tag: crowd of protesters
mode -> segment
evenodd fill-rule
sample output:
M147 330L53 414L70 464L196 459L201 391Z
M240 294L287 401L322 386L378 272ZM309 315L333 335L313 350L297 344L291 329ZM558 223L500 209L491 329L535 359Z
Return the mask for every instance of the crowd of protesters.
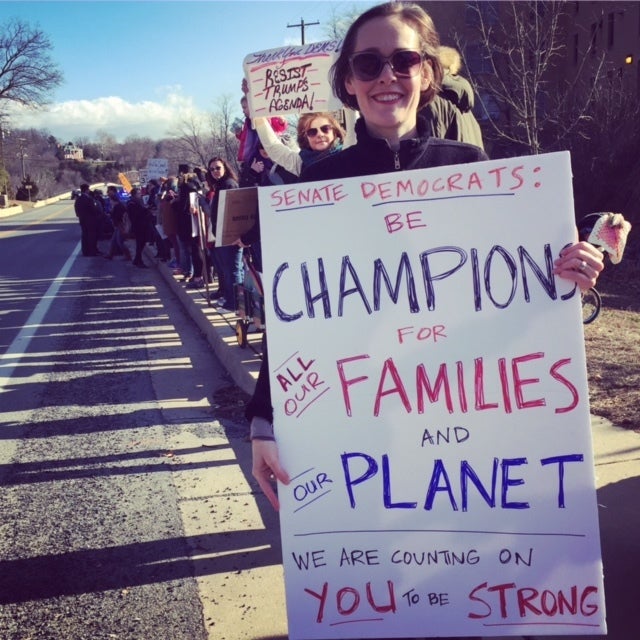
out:
M345 128L332 113L303 114L297 121L295 137L287 135L288 123L282 118L260 119L251 123L243 96L241 103L246 117L237 133L239 148L235 164L220 156L212 157L204 169L183 164L178 165L176 174L150 181L142 187L135 186L128 192L114 185L108 187L106 198L100 190L91 191L89 185L83 184L75 204L82 231L82 255L92 256L101 255L111 260L120 256L139 268L146 268L142 250L148 245L155 246L157 259L166 263L188 289L205 289L209 299L222 313L244 313L245 307L237 296L248 294L256 331L262 331L264 321L259 280L262 269L259 230L257 226L241 236L234 244L222 246L215 241L220 195L225 190L243 187L264 186L297 182L302 169L343 149L349 142ZM104 255L97 248L98 237L111 239Z
M255 265L261 270L259 255L259 236L255 236L254 245L244 244L240 237L234 245L221 246L214 242L221 191L240 187L282 183L282 179L260 144L260 162L239 163L244 177L240 180L231 164L224 158L216 156L209 160L206 169L180 164L175 175L149 181L145 186L135 186L128 192L122 187L112 185L107 188L106 197L100 189L92 190L88 184L82 184L74 206L81 228L82 256L102 256L107 259L122 259L141 269L148 268L143 257L145 246L155 247L155 258L167 264L188 289L205 289L210 300L222 312L231 313L238 309L238 287L244 285L246 264ZM263 316L261 311L254 315L256 330L262 331ZM100 251L97 244L99 239L108 240L107 251ZM244 237L245 243L253 236L250 232ZM254 297L254 307L261 303ZM296 176L288 176L290 182Z
M294 183L313 165L357 143L355 121L357 113L347 109L340 113L302 113L296 123L294 136L288 136L288 122L282 118L257 118L251 122L247 99L247 83L243 80L241 106L245 118L236 133L239 143L238 153L233 164L223 157L213 156L204 168L180 164L176 173L132 189L128 193L114 186L108 187L106 197L99 191L90 192L89 185L83 184L75 205L82 231L82 254L88 256L102 255L97 246L98 237L110 236L109 248L104 257L110 260L119 255L139 268L146 268L142 252L147 244L155 245L157 258L167 264L189 289L205 289L209 300L222 312L244 314L244 308L237 296L245 289L251 297L256 329L261 332L263 323L260 289L255 283L262 270L259 230L257 226L238 238L234 245L219 246L215 238L221 192L228 189ZM431 136L470 142L482 148L482 138L472 113L473 93L466 81L458 75L461 58L456 50L443 47L440 55L447 73L440 92L422 112ZM129 239L135 247L134 253L127 243Z

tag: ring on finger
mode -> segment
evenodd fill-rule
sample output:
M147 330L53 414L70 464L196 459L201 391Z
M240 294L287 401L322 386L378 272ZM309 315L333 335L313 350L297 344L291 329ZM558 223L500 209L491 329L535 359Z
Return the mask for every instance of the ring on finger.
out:
M578 268L580 272L585 272L588 266L588 264L586 261L582 260Z

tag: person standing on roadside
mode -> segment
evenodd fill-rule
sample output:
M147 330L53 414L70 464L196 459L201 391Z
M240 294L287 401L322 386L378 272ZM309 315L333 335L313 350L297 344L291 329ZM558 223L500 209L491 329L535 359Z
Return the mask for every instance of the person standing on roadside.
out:
M96 201L90 192L90 188L87 183L83 183L80 187L80 194L76 199L74 205L75 212L81 227L81 246L83 256L95 256L100 255L97 246L98 235L99 213Z
M110 186L107 190L107 198L111 219L113 226L113 233L111 239L109 251L104 257L108 259L112 259L114 255L122 254L127 261L131 261L131 253L125 242L126 236L130 232L129 221L125 205L120 201L116 187Z
M171 200L176 222L176 231L179 247L180 261L179 265L182 273L183 280L190 282L195 278L201 278L201 265L198 261L198 256L192 255L193 235L192 215L190 209L191 193L195 193L202 188L200 184L195 182L196 178L195 174L189 172L188 164L180 164L178 168L177 187L176 197Z
M488 159L483 150L474 145L431 137L426 117L419 112L435 98L443 73L438 57L439 38L430 16L416 3L389 2L368 9L352 23L345 37L338 57L330 72L334 93L347 107L358 110L361 116L356 125L357 143L301 170L301 182L314 182L372 175L413 170L481 162ZM254 394L246 409L246 416L249 420L253 459L252 474L272 506L277 510L280 505L273 481L288 485L293 481L280 458L278 443L273 428L274 415L268 377L279 365L269 364L267 344L265 340L262 363ZM602 253L584 241L565 246L553 265L552 273L585 289L594 285L603 266ZM316 440L326 436L315 429L299 430L307 439L306 446L312 449ZM338 519L328 526L334 533L349 528L358 521L349 519L349 524ZM372 465L354 484L377 474ZM344 445L347 452L353 434L345 427ZM394 450L393 431L388 431L388 450ZM391 489L386 483L383 489L386 508ZM295 243L314 242L312 237L295 237ZM428 615L423 622L431 637L437 635L429 625ZM304 486L305 476L299 474L294 481ZM366 241L367 230L363 228L363 237L355 240ZM378 393L385 394L381 380ZM296 456L290 448L287 453Z
M152 223L150 213L146 208L143 202L140 190L138 187L132 189L130 199L127 205L127 212L131 221L131 228L135 239L136 247L136 251L133 263L136 267L143 268L148 268L142 259L142 252L146 244L151 238L150 231Z
M158 215L169 247L169 254L170 260L169 265L174 271L174 275L182 275L180 245L178 241L176 212L174 211L173 202L178 198L178 184L176 176L170 176L163 182L159 197ZM173 251L173 258L171 258L171 251Z
M211 297L216 300L215 304L224 312L235 311L237 307L236 302L236 285L243 282L242 250L238 246L232 245L221 246L217 244L212 247L210 254L212 262L218 276L218 291L214 292ZM217 226L219 199L221 191L238 188L237 176L227 161L221 157L217 156L210 159L207 165L206 181L210 188L213 195L209 206L211 227L214 234Z

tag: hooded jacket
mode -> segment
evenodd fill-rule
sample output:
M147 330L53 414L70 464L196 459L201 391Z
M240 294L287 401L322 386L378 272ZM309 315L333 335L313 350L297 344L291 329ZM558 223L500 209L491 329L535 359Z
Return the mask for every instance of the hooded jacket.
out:
M483 148L482 132L478 123L472 111L474 106L474 94L473 89L469 81L462 77L448 72L444 74L440 95L444 100L449 102L460 111L460 131L459 140L473 144Z

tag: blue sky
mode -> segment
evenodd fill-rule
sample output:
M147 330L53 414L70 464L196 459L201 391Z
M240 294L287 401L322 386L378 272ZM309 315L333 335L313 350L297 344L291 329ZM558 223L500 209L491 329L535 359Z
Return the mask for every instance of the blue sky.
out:
M97 131L106 131L121 141L130 134L158 138L167 136L176 121L193 111L197 114L216 111L216 99L225 94L234 97L238 117L243 58L249 53L300 42L301 29L286 26L317 21L321 25L305 27L305 42L328 39L326 29L332 13L339 15L352 12L354 8L364 10L377 2L355 0L346 2L324 1L227 0L177 1L39 1L7 2L0 0L0 25L12 18L17 18L43 31L52 43L51 57L64 74L64 83L53 92L51 105L43 112L13 114L9 124L15 128L44 128L61 140L95 139Z

